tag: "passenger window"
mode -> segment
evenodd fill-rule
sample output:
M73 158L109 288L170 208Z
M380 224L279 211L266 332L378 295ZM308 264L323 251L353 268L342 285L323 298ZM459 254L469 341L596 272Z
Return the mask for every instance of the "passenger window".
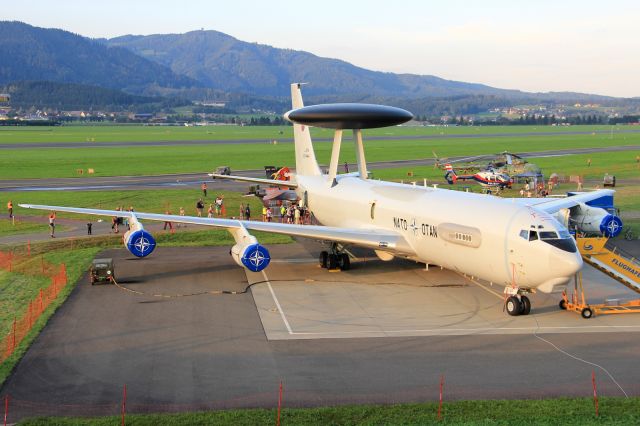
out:
M526 240L528 240L529 236L529 232L526 230L521 230L519 236L520 234L520 237Z
M530 231L529 234L529 241L533 241L538 239L538 236L536 231Z

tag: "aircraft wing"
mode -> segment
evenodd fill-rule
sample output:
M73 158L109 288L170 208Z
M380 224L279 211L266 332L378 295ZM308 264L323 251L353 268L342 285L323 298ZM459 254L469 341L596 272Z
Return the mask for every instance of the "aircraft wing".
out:
M244 228L248 230L254 230L342 243L356 245L373 249L382 249L396 253L413 254L413 250L401 235L392 231L360 228L348 228L308 225L297 225L272 222L242 221L231 219L208 218L188 216L162 214L138 212L134 212L136 218L155 221L194 224L229 229ZM92 215L131 218L132 212L123 211L28 204L19 204L20 207L40 210L75 213Z
M559 198L554 197L538 198L513 198L509 200L519 204L533 207L551 214L558 212L560 209L573 207L581 203L584 203L606 197L612 197L615 192L614 190L607 189L578 193L575 195Z
M291 188L297 188L298 185L296 183L289 181L270 179L247 177L243 176L225 175L213 173L209 173L208 176L217 179L226 179L231 180L248 182L265 184L277 186L283 186Z

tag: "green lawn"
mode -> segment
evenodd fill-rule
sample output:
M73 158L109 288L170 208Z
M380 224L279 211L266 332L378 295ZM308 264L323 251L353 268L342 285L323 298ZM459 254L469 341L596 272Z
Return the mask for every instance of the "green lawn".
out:
M207 140L252 139L269 141L292 137L292 126L237 126L231 125L196 127L124 125L100 125L87 124L83 125L68 125L56 127L0 127L0 143L61 142L155 141L162 140ZM447 127L399 126L367 130L366 134L374 136L459 135L488 133L492 134L509 133L548 132L601 131L611 132L612 126L586 126L523 126ZM324 129L314 129L312 133L318 137L332 137L332 131ZM613 126L613 134L617 135L622 130L634 129L622 126Z
M13 223L9 220L3 217L0 221L0 236L20 234L42 232L47 232L48 228L47 224L40 224L17 220Z
M14 213L18 219L22 216L29 215L46 216L48 212L37 210L24 209L18 206L19 203L41 204L108 209L114 209L121 206L127 209L131 206L137 211L160 213L170 212L178 215L180 206L184 208L187 215L196 215L195 204L202 194L199 189L174 190L168 189L161 190L129 190L107 191L36 191L12 192L11 196L15 206ZM239 215L239 204L250 204L253 219L261 217L262 203L260 199L254 196L244 196L238 192L218 191L211 189L204 201L206 205L205 214L209 204L213 203L217 195L224 195L224 203L228 217ZM58 217L88 218L86 215L76 215L65 213L59 213ZM5 200L0 198L0 202Z
M418 425L435 424L458 425L625 425L640 424L640 398L601 398L599 402L599 417L595 417L593 400L589 398L559 399L529 400L462 401L443 403L442 420L437 419L437 403L346 406L315 408L284 408L281 417L281 425ZM165 425L262 425L275 424L276 409L243 409L193 413L154 415L126 415L126 424L138 426ZM118 424L120 416L90 419L68 418L45 418L22 421L18 425L35 426L54 424L62 426L97 426Z
M0 179L22 178L77 177L77 169L94 169L96 176L133 175L145 175L193 172L209 172L219 165L229 165L233 169L259 169L266 165L294 165L294 148L292 143L269 144L265 136L265 144L225 144L170 146L78 148L41 148L34 150L23 144L16 144L16 149L4 149L0 158ZM394 140L393 137L417 129L397 127L384 134L389 140L366 140L366 156L368 161L384 161L423 158L432 158L435 151L439 157L466 156L495 153L507 150L514 152L543 151L567 148L580 148L628 145L640 145L640 133L616 134L612 140L608 134L566 135L545 135L544 130L537 136L486 137L469 139L410 139ZM331 143L315 143L317 158L322 164L327 164L330 156ZM353 144L346 138L340 161L355 162ZM487 133L506 130L501 128L478 128L474 131ZM328 132L321 129L313 129L313 136L331 136ZM284 137L291 137L291 128L285 128ZM514 131L527 130L517 127L508 127ZM376 135L376 131L367 131L364 135ZM628 152L634 159L640 152Z

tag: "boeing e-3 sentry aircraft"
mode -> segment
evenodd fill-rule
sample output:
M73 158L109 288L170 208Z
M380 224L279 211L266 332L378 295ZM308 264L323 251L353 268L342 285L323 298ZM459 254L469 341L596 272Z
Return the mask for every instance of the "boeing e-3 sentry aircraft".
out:
M284 117L293 123L295 144L296 172L291 181L212 175L217 177L272 184L293 189L322 226L234 220L42 205L20 204L27 208L130 218L131 230L124 235L124 245L134 256L145 257L154 250L155 240L138 219L205 225L228 229L236 243L229 252L237 264L255 272L263 271L270 262L270 254L249 231L265 231L331 242L330 249L319 254L322 267L348 269L351 264L345 248L352 245L373 249L383 262L399 257L442 267L505 286L507 312L511 315L529 314L531 306L527 293L535 291L550 292L557 286L566 284L583 266L574 240L567 230L568 224L586 232L601 232L612 237L620 232L621 219L602 208L590 206L602 199L612 199L613 190L594 191L560 199L505 199L492 196L373 180L368 177L361 129L396 125L411 120L412 114L399 108L366 104L324 104L304 107L300 84L292 84L292 109ZM335 133L328 174L323 174L315 157L309 126L333 128ZM343 130L353 130L359 171L341 175L337 173Z

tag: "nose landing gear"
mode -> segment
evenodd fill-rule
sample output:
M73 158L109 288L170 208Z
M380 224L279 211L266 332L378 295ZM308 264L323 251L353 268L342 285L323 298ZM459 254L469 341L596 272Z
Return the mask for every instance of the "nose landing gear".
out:
M504 292L506 297L505 304L505 309L510 316L527 315L531 312L531 304L530 299L525 295L528 293L535 293L534 289L522 288L510 286L506 286Z

